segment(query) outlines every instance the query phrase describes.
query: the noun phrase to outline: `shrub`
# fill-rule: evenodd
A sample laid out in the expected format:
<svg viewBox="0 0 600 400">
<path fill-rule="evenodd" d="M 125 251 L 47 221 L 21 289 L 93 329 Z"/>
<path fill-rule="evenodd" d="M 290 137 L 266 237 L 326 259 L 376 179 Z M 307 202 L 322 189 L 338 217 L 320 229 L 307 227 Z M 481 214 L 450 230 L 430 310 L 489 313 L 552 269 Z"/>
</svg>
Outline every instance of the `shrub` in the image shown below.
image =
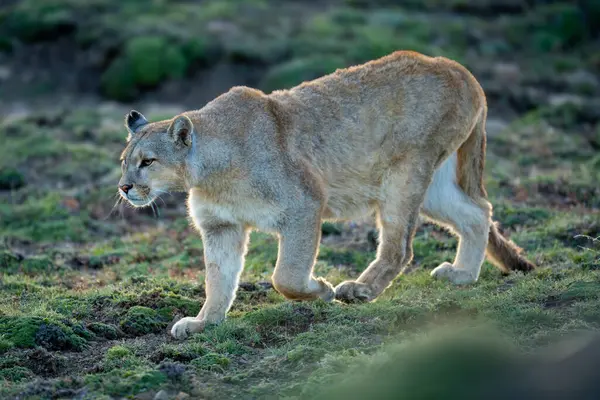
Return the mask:
<svg viewBox="0 0 600 400">
<path fill-rule="evenodd" d="M 201 56 L 202 50 L 200 42 L 195 42 L 184 48 L 178 43 L 170 43 L 166 37 L 160 36 L 144 36 L 130 39 L 126 44 L 122 54 L 114 60 L 104 73 L 101 82 L 104 93 L 108 96 L 120 100 L 129 100 L 135 97 L 140 89 L 155 87 L 167 79 L 177 79 L 183 77 L 188 67 L 191 58 L 186 58 L 186 51 L 189 57 L 197 58 Z"/>
</svg>

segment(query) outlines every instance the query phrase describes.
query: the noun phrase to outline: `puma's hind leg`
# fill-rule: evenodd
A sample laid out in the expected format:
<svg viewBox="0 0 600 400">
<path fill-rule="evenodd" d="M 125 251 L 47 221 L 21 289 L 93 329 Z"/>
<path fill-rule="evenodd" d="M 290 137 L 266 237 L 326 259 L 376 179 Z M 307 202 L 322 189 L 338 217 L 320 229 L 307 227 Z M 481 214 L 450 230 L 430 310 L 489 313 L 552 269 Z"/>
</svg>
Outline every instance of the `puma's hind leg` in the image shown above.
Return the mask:
<svg viewBox="0 0 600 400">
<path fill-rule="evenodd" d="M 453 154 L 436 172 L 433 180 L 427 191 L 422 211 L 427 217 L 439 224 L 448 228 L 459 237 L 459 242 L 456 257 L 452 264 L 446 262 L 435 268 L 430 274 L 436 278 L 445 278 L 455 284 L 467 284 L 477 281 L 485 255 L 491 221 L 491 206 L 484 197 L 476 201 L 464 193 L 455 182 L 456 170 L 456 154 Z"/>
<path fill-rule="evenodd" d="M 421 159 L 412 158 L 387 173 L 382 182 L 382 197 L 377 210 L 377 221 L 380 234 L 380 242 L 376 258 L 362 274 L 354 281 L 345 281 L 335 288 L 336 299 L 346 302 L 365 301 L 372 301 L 388 287 L 392 281 L 412 259 L 412 241 L 418 220 L 419 210 L 424 198 L 426 189 L 431 181 L 434 163 Z"/>
</svg>

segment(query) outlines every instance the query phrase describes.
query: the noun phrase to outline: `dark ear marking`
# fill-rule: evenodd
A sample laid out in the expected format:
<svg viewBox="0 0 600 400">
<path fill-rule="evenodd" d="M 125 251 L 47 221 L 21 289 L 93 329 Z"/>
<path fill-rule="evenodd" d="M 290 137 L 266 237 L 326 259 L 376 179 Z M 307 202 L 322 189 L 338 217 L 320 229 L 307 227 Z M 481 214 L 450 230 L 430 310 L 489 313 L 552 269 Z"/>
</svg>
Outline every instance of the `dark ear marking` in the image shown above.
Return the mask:
<svg viewBox="0 0 600 400">
<path fill-rule="evenodd" d="M 168 130 L 168 134 L 175 142 L 180 143 L 186 146 L 190 146 L 193 129 L 193 123 L 188 117 L 184 115 L 180 115 L 174 119 L 170 126 Z"/>
<path fill-rule="evenodd" d="M 126 115 L 125 120 L 125 125 L 129 131 L 130 135 L 128 139 L 130 139 L 132 135 L 134 135 L 139 128 L 148 123 L 147 119 L 139 112 L 135 110 L 132 110 Z"/>
</svg>

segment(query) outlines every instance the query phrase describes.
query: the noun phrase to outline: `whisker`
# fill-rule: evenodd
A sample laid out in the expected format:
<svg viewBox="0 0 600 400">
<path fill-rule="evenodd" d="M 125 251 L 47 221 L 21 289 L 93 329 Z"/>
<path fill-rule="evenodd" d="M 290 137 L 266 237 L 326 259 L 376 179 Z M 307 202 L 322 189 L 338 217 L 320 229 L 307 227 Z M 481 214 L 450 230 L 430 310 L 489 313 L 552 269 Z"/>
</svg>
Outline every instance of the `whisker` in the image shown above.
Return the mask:
<svg viewBox="0 0 600 400">
<path fill-rule="evenodd" d="M 166 202 L 162 198 L 160 195 L 157 195 L 156 199 L 157 199 L 163 202 L 163 205 L 166 206 Z"/>
<path fill-rule="evenodd" d="M 154 216 L 157 219 L 158 218 L 156 208 L 154 203 L 153 202 L 149 204 L 153 212 Z"/>
<path fill-rule="evenodd" d="M 118 207 L 120 203 L 122 200 L 122 199 L 117 193 L 117 197 L 115 202 L 108 214 L 105 216 L 103 220 L 108 220 L 113 214 L 116 209 L 118 209 Z"/>
</svg>

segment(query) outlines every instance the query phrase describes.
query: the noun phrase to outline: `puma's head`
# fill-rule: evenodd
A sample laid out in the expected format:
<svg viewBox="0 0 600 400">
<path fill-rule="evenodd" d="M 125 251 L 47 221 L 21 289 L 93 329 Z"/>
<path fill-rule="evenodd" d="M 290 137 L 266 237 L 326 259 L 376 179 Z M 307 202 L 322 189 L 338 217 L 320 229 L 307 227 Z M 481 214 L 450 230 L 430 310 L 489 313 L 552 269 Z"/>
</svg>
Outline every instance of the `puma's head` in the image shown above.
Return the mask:
<svg viewBox="0 0 600 400">
<path fill-rule="evenodd" d="M 191 148 L 194 135 L 194 127 L 192 122 L 186 115 L 180 115 L 170 120 L 151 123 L 140 113 L 132 110 L 125 118 L 125 125 L 128 131 L 127 145 L 121 156 L 122 166 L 122 176 L 118 185 L 118 191 L 121 196 L 134 206 L 139 207 L 150 205 L 159 195 L 172 191 L 184 190 L 185 184 L 185 166 L 187 156 Z"/>
</svg>

